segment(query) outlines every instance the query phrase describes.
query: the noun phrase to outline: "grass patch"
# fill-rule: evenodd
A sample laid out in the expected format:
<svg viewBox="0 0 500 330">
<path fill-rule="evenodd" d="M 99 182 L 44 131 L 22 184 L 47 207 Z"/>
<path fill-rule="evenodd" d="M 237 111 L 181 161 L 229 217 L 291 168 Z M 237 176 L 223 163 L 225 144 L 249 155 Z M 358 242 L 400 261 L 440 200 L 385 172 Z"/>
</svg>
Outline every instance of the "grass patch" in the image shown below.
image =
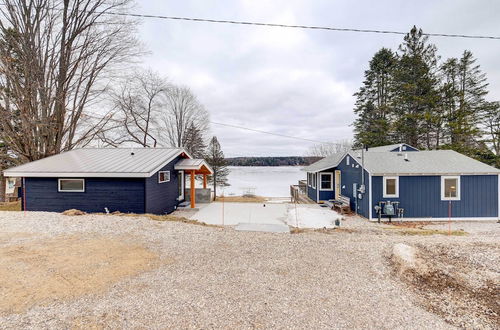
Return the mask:
<svg viewBox="0 0 500 330">
<path fill-rule="evenodd" d="M 314 232 L 326 234 L 338 233 L 340 232 L 349 233 L 353 233 L 357 231 L 353 229 L 339 227 L 331 228 L 303 228 L 291 227 L 290 232 L 292 234 L 299 234 L 303 233 Z"/>
<path fill-rule="evenodd" d="M 209 227 L 223 228 L 224 227 L 219 225 L 207 224 L 207 223 L 194 220 L 179 216 L 168 215 L 159 215 L 147 213 L 146 214 L 124 213 L 118 212 L 114 212 L 110 215 L 120 216 L 137 217 L 146 217 L 152 220 L 157 221 L 163 222 L 167 221 L 178 222 Z"/>
<path fill-rule="evenodd" d="M 10 202 L 0 203 L 0 211 L 21 211 L 21 201 L 17 201 L 13 202 Z"/>
<path fill-rule="evenodd" d="M 440 235 L 463 236 L 469 235 L 468 233 L 462 230 L 454 230 L 450 231 L 446 230 L 424 229 L 416 228 L 407 228 L 402 229 L 395 226 L 393 227 L 386 227 L 382 229 L 389 230 L 393 230 L 397 233 L 401 235 L 412 236 L 423 236 Z"/>
<path fill-rule="evenodd" d="M 230 202 L 236 203 L 234 202 L 247 203 L 263 203 L 267 201 L 267 199 L 263 197 L 259 196 L 225 196 L 223 197 L 217 197 L 216 200 L 218 202 L 227 202 L 232 203 Z"/>
</svg>

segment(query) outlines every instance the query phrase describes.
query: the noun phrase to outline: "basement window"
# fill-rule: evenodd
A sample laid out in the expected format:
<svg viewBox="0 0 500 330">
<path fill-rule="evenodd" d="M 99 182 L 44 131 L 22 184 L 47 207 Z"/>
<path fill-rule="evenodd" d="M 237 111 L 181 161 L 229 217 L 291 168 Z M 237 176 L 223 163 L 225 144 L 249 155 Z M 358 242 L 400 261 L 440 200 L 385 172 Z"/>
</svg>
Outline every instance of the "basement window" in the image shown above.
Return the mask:
<svg viewBox="0 0 500 330">
<path fill-rule="evenodd" d="M 399 196 L 399 177 L 385 177 L 384 175 L 383 180 L 383 197 L 386 198 L 398 198 Z"/>
<path fill-rule="evenodd" d="M 460 176 L 442 176 L 441 179 L 441 200 L 460 200 Z"/>
<path fill-rule="evenodd" d="M 159 171 L 158 174 L 158 183 L 162 183 L 169 182 L 170 180 L 170 171 Z"/>
<path fill-rule="evenodd" d="M 83 179 L 59 179 L 58 182 L 58 191 L 61 192 L 85 192 L 85 180 Z"/>
</svg>

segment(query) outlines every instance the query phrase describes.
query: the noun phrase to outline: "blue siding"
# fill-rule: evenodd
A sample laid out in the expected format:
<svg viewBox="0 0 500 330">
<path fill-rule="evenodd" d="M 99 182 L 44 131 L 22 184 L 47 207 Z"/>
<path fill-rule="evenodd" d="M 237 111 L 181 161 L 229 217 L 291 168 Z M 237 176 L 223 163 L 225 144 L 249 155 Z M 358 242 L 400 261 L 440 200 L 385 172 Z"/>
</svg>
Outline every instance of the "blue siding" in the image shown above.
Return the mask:
<svg viewBox="0 0 500 330">
<path fill-rule="evenodd" d="M 106 206 L 110 212 L 117 211 L 123 212 L 144 213 L 144 179 L 140 178 L 85 178 L 85 192 L 58 192 L 58 178 L 26 178 L 26 208 L 30 211 L 38 211 L 61 212 L 72 208 L 81 210 L 87 212 L 104 212 Z"/>
<path fill-rule="evenodd" d="M 308 197 L 313 200 L 317 202 L 317 190 L 314 188 L 310 186 L 307 187 Z"/>
<path fill-rule="evenodd" d="M 449 201 L 441 201 L 441 176 L 399 176 L 399 198 L 383 198 L 383 176 L 373 176 L 372 207 L 378 204 L 379 201 L 389 200 L 400 202 L 400 207 L 405 208 L 405 218 L 448 218 L 448 213 Z M 498 175 L 463 175 L 461 178 L 460 190 L 461 188 L 461 199 L 458 201 L 452 201 L 452 209 L 451 216 L 454 218 L 481 217 L 498 217 Z M 375 219 L 375 212 L 373 216 Z"/>
<path fill-rule="evenodd" d="M 170 171 L 170 182 L 158 183 L 158 172 L 145 180 L 145 184 L 146 188 L 145 192 L 146 206 L 146 213 L 161 214 L 170 213 L 174 211 L 179 203 L 177 199 L 179 195 L 178 181 L 179 179 L 178 171 L 174 171 L 174 164 L 182 157 L 178 157 L 163 167 L 160 171 Z"/>
<path fill-rule="evenodd" d="M 402 146 L 407 148 L 404 150 L 402 150 L 402 152 L 411 151 L 419 151 L 419 150 L 407 144 L 402 144 L 404 145 Z M 393 152 L 397 152 L 399 151 L 399 147 L 396 148 L 390 151 Z"/>
<path fill-rule="evenodd" d="M 357 204 L 357 213 L 365 217 L 369 218 L 369 202 L 368 198 L 369 186 L 369 175 L 367 171 L 364 171 L 365 189 L 365 193 L 361 195 L 361 199 L 358 198 L 359 193 L 354 194 L 353 189 L 353 184 L 356 183 L 358 190 L 362 182 L 362 169 L 359 161 L 350 156 L 350 165 L 347 165 L 346 158 L 343 159 L 336 169 L 341 171 L 341 193 L 342 195 L 350 198 L 351 204 L 351 210 L 356 210 L 356 202 Z"/>
</svg>

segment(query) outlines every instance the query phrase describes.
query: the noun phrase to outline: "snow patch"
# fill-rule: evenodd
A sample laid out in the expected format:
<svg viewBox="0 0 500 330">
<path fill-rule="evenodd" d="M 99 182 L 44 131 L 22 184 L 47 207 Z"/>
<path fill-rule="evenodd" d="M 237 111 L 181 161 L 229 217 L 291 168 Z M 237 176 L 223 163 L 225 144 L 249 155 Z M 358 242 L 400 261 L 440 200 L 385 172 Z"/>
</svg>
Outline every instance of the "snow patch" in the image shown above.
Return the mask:
<svg viewBox="0 0 500 330">
<path fill-rule="evenodd" d="M 393 256 L 396 262 L 397 262 L 404 268 L 416 268 L 416 251 L 414 247 L 402 243 L 398 243 L 393 246 Z"/>
<path fill-rule="evenodd" d="M 307 228 L 331 228 L 335 227 L 335 220 L 341 220 L 342 216 L 337 212 L 327 208 L 322 208 L 318 205 L 296 204 L 288 206 L 287 213 L 285 218 L 285 222 L 292 227 Z"/>
</svg>

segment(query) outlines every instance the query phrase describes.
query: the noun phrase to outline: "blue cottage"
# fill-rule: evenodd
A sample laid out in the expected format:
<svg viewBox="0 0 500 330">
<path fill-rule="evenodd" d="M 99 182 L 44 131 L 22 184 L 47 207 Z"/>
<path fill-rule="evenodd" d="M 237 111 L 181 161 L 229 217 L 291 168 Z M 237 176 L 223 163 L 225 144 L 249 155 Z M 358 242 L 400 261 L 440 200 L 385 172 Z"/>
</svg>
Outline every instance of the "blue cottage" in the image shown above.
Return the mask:
<svg viewBox="0 0 500 330">
<path fill-rule="evenodd" d="M 206 189 L 206 176 L 213 173 L 209 165 L 203 160 L 193 159 L 184 149 L 172 148 L 84 148 L 66 152 L 5 170 L 4 177 L 22 177 L 22 210 L 60 212 L 70 209 L 77 209 L 88 212 L 109 212 L 166 214 L 175 210 L 186 198 L 186 184 L 185 173 L 191 176 L 191 207 L 195 207 L 195 198 L 194 179 L 196 175 L 203 175 L 204 189 Z"/>
<path fill-rule="evenodd" d="M 407 144 L 398 144 L 361 150 L 356 150 L 330 155 L 303 169 L 307 174 L 307 194 L 310 199 L 319 203 L 338 199 L 342 196 L 348 197 L 351 209 L 366 218 L 376 220 L 379 216 L 387 217 L 384 211 L 385 204 L 392 204 L 394 209 L 394 217 L 400 216 L 410 221 L 427 220 L 500 220 L 500 170 L 451 150 L 443 150 L 421 151 Z"/>
</svg>

